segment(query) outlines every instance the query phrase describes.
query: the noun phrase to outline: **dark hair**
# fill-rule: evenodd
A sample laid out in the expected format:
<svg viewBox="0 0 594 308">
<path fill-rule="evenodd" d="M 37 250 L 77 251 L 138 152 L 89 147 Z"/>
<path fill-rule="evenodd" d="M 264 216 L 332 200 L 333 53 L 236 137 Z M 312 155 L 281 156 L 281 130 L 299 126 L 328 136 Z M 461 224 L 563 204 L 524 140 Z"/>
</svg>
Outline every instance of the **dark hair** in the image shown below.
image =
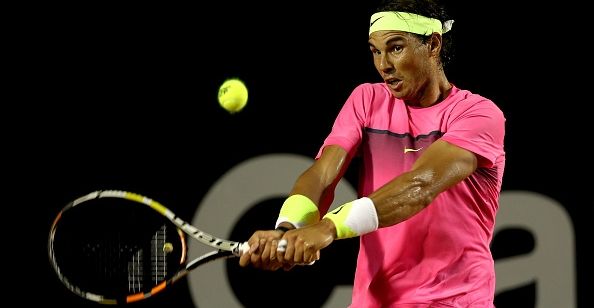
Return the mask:
<svg viewBox="0 0 594 308">
<path fill-rule="evenodd" d="M 411 13 L 440 20 L 442 22 L 452 19 L 448 14 L 444 6 L 440 5 L 438 1 L 428 0 L 385 0 L 376 8 L 375 12 L 388 11 L 398 11 Z M 443 67 L 447 66 L 453 59 L 454 54 L 453 41 L 453 36 L 450 31 L 442 35 L 442 47 L 440 55 L 440 60 Z M 417 35 L 422 42 L 425 44 L 430 36 Z"/>
</svg>

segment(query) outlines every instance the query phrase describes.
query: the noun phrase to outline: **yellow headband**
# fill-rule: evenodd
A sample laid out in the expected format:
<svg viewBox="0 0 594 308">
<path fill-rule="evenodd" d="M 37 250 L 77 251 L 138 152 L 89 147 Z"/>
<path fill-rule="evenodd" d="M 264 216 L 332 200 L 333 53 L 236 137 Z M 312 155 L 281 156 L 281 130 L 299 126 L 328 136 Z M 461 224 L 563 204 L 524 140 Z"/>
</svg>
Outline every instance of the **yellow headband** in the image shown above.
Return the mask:
<svg viewBox="0 0 594 308">
<path fill-rule="evenodd" d="M 439 20 L 415 14 L 403 12 L 387 11 L 385 12 L 379 12 L 372 15 L 370 19 L 370 23 L 369 34 L 370 34 L 376 31 L 389 30 L 394 30 L 408 32 L 423 35 L 430 35 L 435 32 L 440 34 L 445 33 L 450 30 L 454 20 L 445 21 L 443 26 Z"/>
</svg>

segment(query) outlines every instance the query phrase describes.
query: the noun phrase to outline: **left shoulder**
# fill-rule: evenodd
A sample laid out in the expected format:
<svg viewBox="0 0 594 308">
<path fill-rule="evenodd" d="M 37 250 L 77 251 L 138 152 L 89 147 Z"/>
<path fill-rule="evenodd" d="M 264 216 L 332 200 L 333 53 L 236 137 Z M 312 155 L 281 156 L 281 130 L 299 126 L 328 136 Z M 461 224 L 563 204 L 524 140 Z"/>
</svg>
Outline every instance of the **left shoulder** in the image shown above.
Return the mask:
<svg viewBox="0 0 594 308">
<path fill-rule="evenodd" d="M 476 93 L 472 92 L 468 90 L 458 88 L 454 85 L 450 97 L 457 109 L 472 110 L 480 110 L 493 112 L 502 114 L 501 110 L 494 101 L 488 98 Z"/>
</svg>

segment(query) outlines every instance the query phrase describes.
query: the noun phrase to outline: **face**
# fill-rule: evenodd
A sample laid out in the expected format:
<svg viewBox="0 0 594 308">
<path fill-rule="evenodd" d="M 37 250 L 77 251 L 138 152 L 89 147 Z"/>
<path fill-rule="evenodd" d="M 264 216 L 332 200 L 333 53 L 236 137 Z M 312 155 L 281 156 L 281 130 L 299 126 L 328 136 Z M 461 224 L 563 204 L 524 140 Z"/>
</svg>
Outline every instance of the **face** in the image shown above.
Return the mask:
<svg viewBox="0 0 594 308">
<path fill-rule="evenodd" d="M 414 104 L 421 101 L 435 73 L 434 66 L 434 61 L 431 57 L 431 44 L 423 44 L 417 36 L 406 32 L 396 31 L 379 31 L 371 33 L 369 40 L 370 48 L 373 55 L 374 64 L 379 73 L 395 97 Z"/>
</svg>

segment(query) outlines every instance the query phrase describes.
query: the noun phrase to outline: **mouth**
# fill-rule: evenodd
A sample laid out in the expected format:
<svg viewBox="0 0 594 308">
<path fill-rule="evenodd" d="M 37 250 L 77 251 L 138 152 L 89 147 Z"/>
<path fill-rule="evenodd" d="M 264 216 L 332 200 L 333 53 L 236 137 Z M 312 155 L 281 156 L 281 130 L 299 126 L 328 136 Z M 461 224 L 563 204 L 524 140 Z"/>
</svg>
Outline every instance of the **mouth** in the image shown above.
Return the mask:
<svg viewBox="0 0 594 308">
<path fill-rule="evenodd" d="M 385 81 L 385 82 L 390 88 L 395 89 L 396 89 L 401 82 L 401 80 L 396 78 L 387 78 L 383 80 Z"/>
</svg>

